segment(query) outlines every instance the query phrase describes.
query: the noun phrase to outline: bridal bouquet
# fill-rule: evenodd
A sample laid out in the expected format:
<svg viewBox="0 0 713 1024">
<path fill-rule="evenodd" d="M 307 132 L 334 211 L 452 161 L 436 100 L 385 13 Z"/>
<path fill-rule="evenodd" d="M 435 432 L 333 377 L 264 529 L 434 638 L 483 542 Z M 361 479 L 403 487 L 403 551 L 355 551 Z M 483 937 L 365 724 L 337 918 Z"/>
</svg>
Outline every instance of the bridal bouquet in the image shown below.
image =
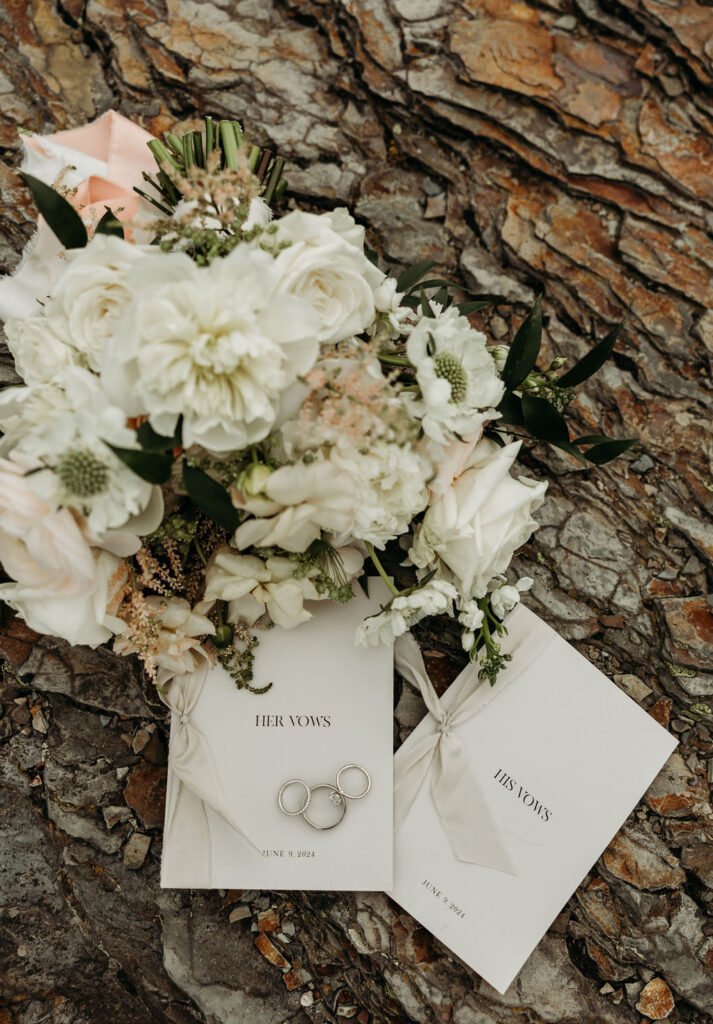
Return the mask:
<svg viewBox="0 0 713 1024">
<path fill-rule="evenodd" d="M 315 601 L 347 602 L 367 574 L 380 573 L 392 599 L 358 630 L 360 643 L 388 642 L 427 615 L 456 616 L 465 647 L 492 683 L 504 661 L 498 643 L 504 617 L 532 581 L 506 577 L 514 551 L 532 534 L 547 485 L 514 472 L 523 436 L 557 445 L 585 464 L 604 463 L 630 444 L 597 436 L 571 439 L 563 414 L 574 387 L 598 368 L 614 347 L 615 330 L 563 376 L 561 359 L 537 369 L 542 327 L 538 300 L 508 348 L 492 347 L 467 318 L 488 299 L 464 300 L 425 263 L 389 277 L 365 248 L 364 232 L 345 208 L 317 214 L 295 208 L 274 219 L 270 209 L 285 191 L 284 160 L 248 142 L 237 122 L 205 120 L 205 129 L 156 139 L 111 112 L 92 125 L 52 136 L 25 136 L 24 179 L 43 218 L 15 276 L 0 283 L 0 312 L 21 383 L 0 395 L 0 560 L 9 580 L 0 586 L 0 596 L 37 631 L 94 646 L 110 641 L 119 654 L 138 654 L 156 684 L 219 661 L 241 686 L 250 687 L 253 650 L 264 627 L 291 629 L 312 616 Z M 386 547 L 411 569 L 411 585 L 399 590 L 382 564 Z"/>
</svg>

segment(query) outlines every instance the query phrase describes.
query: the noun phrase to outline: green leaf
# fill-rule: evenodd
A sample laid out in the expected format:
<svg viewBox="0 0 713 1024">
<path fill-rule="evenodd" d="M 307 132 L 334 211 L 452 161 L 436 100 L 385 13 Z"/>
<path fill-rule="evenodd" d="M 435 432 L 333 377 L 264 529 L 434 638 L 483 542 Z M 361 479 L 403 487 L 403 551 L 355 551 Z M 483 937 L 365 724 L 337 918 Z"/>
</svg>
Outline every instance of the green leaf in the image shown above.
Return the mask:
<svg viewBox="0 0 713 1024">
<path fill-rule="evenodd" d="M 104 234 L 124 238 L 124 229 L 110 208 L 105 206 L 106 211 L 95 228 L 95 234 Z"/>
<path fill-rule="evenodd" d="M 432 301 L 442 306 L 444 309 L 448 307 L 449 303 L 449 295 L 447 287 L 443 286 L 432 298 Z"/>
<path fill-rule="evenodd" d="M 596 465 L 602 465 L 616 458 L 628 450 L 636 443 L 636 439 L 629 439 L 621 440 L 609 439 L 595 445 L 584 453 L 586 460 Z"/>
<path fill-rule="evenodd" d="M 397 288 L 399 292 L 408 292 L 430 269 L 436 265 L 435 261 L 422 261 L 403 271 L 397 280 Z"/>
<path fill-rule="evenodd" d="M 604 363 L 608 359 L 612 352 L 621 327 L 620 323 L 611 330 L 603 340 L 599 343 L 567 372 L 556 381 L 559 387 L 574 387 L 593 375 Z"/>
<path fill-rule="evenodd" d="M 365 250 L 365 255 L 370 262 L 378 268 L 379 266 L 379 255 L 377 251 L 373 249 L 367 247 Z"/>
<path fill-rule="evenodd" d="M 570 437 L 568 428 L 565 420 L 561 413 L 546 399 L 525 393 L 522 397 L 521 401 L 524 424 L 530 433 L 536 438 L 556 444 L 570 444 Z"/>
<path fill-rule="evenodd" d="M 591 444 L 611 440 L 604 435 L 587 435 L 572 440 L 575 445 Z"/>
<path fill-rule="evenodd" d="M 508 355 L 502 374 L 502 378 L 508 389 L 513 390 L 522 383 L 534 367 L 538 356 L 541 344 L 542 326 L 541 296 L 538 296 L 530 312 L 518 329 L 509 350 Z"/>
<path fill-rule="evenodd" d="M 488 299 L 484 300 L 472 300 L 459 303 L 456 308 L 459 310 L 460 314 L 466 316 L 479 310 L 493 305 L 494 300 Z"/>
<path fill-rule="evenodd" d="M 137 430 L 137 438 L 142 449 L 146 451 L 168 451 L 181 446 L 182 442 L 182 417 L 179 417 L 174 435 L 171 437 L 164 436 L 155 432 L 148 421 L 144 422 Z"/>
<path fill-rule="evenodd" d="M 435 318 L 435 313 L 430 303 L 423 290 L 421 290 L 420 300 L 420 304 L 423 316 L 429 318 Z"/>
<path fill-rule="evenodd" d="M 519 426 L 524 424 L 521 398 L 512 392 L 506 392 L 498 407 L 498 411 L 502 414 L 502 419 L 505 423 Z"/>
<path fill-rule="evenodd" d="M 32 193 L 36 206 L 57 238 L 65 248 L 72 249 L 85 247 L 88 240 L 86 229 L 78 213 L 64 197 L 40 180 L 25 172 L 18 172 Z"/>
<path fill-rule="evenodd" d="M 457 282 L 449 281 L 445 279 L 434 278 L 423 281 L 418 281 L 418 288 L 434 288 L 446 286 L 447 287 L 458 287 Z"/>
<path fill-rule="evenodd" d="M 183 479 L 190 498 L 197 507 L 216 523 L 231 533 L 235 531 L 240 521 L 239 514 L 232 504 L 228 493 L 219 483 L 198 467 L 191 466 L 184 459 L 183 466 Z"/>
<path fill-rule="evenodd" d="M 115 455 L 137 475 L 148 482 L 154 484 L 162 484 L 169 479 L 173 462 L 173 454 L 168 454 L 132 449 L 127 449 L 114 446 L 105 442 Z"/>
</svg>

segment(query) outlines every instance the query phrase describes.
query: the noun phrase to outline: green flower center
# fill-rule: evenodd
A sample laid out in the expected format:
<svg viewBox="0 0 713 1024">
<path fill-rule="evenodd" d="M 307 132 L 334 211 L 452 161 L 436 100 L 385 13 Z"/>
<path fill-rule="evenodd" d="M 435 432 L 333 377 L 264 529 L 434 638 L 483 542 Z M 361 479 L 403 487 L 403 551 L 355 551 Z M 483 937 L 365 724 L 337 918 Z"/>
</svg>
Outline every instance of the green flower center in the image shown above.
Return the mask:
<svg viewBox="0 0 713 1024">
<path fill-rule="evenodd" d="M 451 388 L 451 402 L 458 403 L 466 397 L 468 381 L 466 373 L 460 361 L 453 355 L 446 353 L 442 353 L 435 356 L 434 361 L 434 369 L 437 376 L 448 381 Z"/>
<path fill-rule="evenodd" d="M 109 480 L 109 467 L 89 450 L 75 449 L 67 452 L 62 455 L 56 467 L 56 472 L 63 486 L 68 493 L 81 498 L 87 498 L 95 496 L 106 490 Z"/>
</svg>

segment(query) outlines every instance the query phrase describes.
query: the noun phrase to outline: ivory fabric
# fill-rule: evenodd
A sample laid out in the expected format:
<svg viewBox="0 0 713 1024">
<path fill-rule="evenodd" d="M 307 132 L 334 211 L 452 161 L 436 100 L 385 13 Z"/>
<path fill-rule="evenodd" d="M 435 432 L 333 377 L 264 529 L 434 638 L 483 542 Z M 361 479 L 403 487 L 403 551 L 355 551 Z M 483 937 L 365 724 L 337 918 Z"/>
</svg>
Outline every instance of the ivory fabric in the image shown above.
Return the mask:
<svg viewBox="0 0 713 1024">
<path fill-rule="evenodd" d="M 413 742 L 407 740 L 397 753 L 395 760 L 394 793 L 394 819 L 396 832 L 408 816 L 420 787 L 429 779 L 433 802 L 456 859 L 516 875 L 518 870 L 511 852 L 514 837 L 496 824 L 478 778 L 471 768 L 466 750 L 457 734 L 457 727 L 480 712 L 503 693 L 542 652 L 549 638 L 534 630 L 519 632 L 511 651 L 514 659 L 501 674 L 495 687 L 478 679 L 477 665 L 469 664 L 450 686 L 443 698 L 439 699 L 429 678 L 417 643 L 410 632 L 399 638 L 395 645 L 395 665 L 400 674 L 419 689 L 432 720 L 432 731 Z"/>
</svg>

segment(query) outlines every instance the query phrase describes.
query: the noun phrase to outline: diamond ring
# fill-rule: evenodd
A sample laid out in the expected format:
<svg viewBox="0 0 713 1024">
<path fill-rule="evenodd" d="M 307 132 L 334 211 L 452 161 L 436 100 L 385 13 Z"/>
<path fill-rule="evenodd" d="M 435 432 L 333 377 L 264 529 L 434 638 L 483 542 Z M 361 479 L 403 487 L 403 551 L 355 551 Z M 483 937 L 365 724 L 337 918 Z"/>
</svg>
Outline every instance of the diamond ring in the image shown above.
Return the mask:
<svg viewBox="0 0 713 1024">
<path fill-rule="evenodd" d="M 303 779 L 294 778 L 283 783 L 278 794 L 278 806 L 283 813 L 290 816 L 302 816 L 308 825 L 317 830 L 328 830 L 337 826 L 345 816 L 348 800 L 361 800 L 369 793 L 372 783 L 371 777 L 365 768 L 356 764 L 348 764 L 341 767 L 336 776 L 335 783 L 321 783 L 311 786 Z M 337 819 L 323 824 L 311 817 L 307 813 L 311 806 L 313 794 L 321 790 L 328 791 L 327 801 L 338 811 Z M 342 774 L 350 770 L 360 772 L 364 778 L 364 784 L 361 792 L 349 793 L 342 786 Z M 285 795 L 288 787 L 300 785 L 304 791 L 301 804 L 291 808 L 285 805 Z"/>
</svg>

